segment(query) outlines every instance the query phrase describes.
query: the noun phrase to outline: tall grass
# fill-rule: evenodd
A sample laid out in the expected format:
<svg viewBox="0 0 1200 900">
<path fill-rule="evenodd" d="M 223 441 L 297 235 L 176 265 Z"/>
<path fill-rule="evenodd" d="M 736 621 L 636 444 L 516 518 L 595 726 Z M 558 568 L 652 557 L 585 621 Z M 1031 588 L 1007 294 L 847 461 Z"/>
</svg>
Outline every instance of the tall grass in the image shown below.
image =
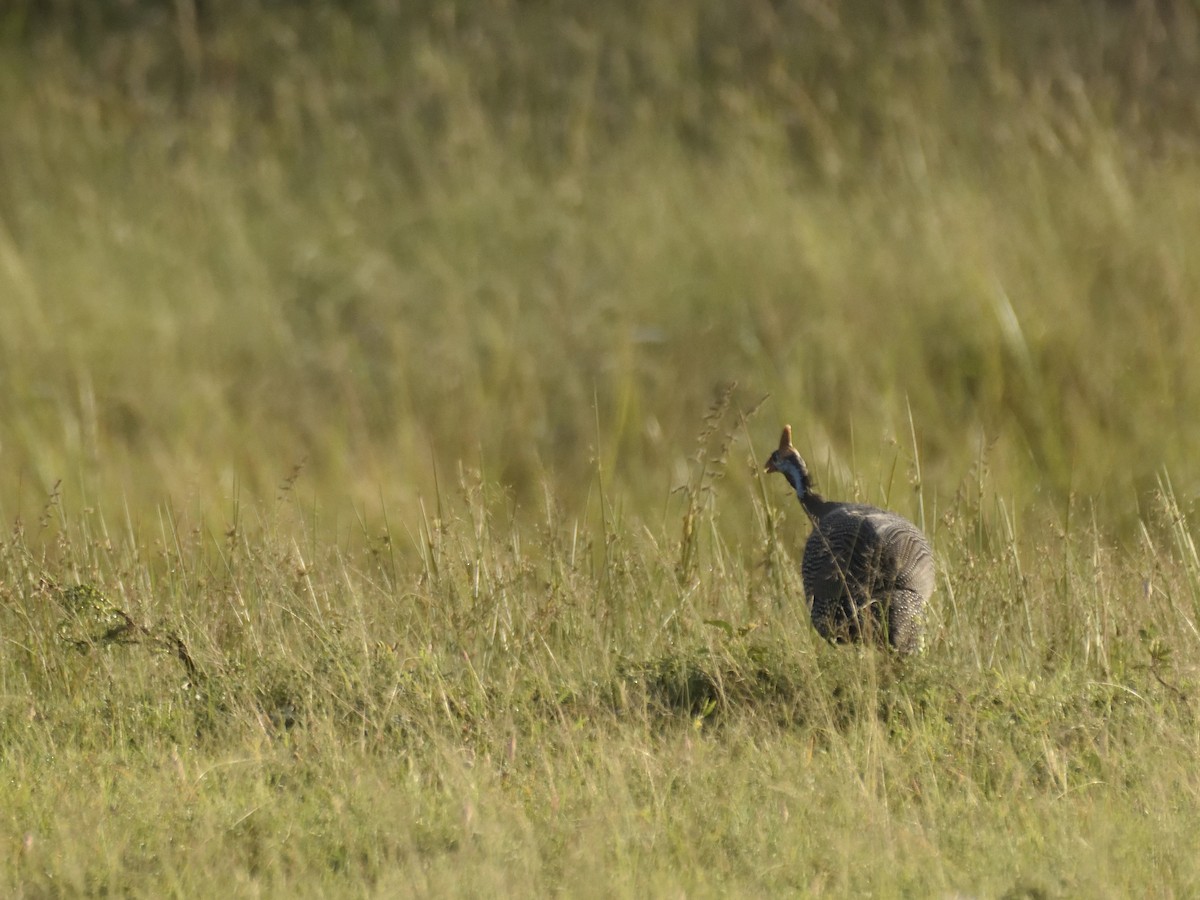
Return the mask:
<svg viewBox="0 0 1200 900">
<path fill-rule="evenodd" d="M 488 5 L 353 3 L 300 7 L 184 2 L 95 7 L 13 5 L 0 19 L 0 633 L 0 885 L 7 894 L 532 894 L 1188 895 L 1195 892 L 1197 626 L 1200 580 L 1193 527 L 1200 414 L 1196 161 L 1200 27 L 1189 4 L 1023 5 L 862 4 Z M 828 495 L 883 503 L 918 520 L 932 538 L 940 572 L 925 654 L 913 661 L 821 643 L 808 623 L 795 559 L 808 527 L 792 496 L 758 470 L 785 420 Z"/>
</svg>

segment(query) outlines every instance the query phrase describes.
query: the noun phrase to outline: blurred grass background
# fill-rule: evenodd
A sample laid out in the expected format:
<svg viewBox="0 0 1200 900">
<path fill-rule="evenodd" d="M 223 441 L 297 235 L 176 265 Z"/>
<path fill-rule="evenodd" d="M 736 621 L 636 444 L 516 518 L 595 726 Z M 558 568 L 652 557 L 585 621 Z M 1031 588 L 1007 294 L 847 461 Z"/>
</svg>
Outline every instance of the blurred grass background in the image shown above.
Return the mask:
<svg viewBox="0 0 1200 900">
<path fill-rule="evenodd" d="M 1198 269 L 1193 236 L 1200 232 L 1197 11 L 1191 3 L 840 3 L 527 4 L 512 2 L 128 3 L 15 4 L 5 14 L 0 94 L 0 492 L 6 512 L 37 509 L 60 477 L 66 498 L 143 511 L 170 497 L 205 514 L 233 494 L 269 498 L 296 464 L 322 503 L 405 509 L 432 490 L 434 465 L 471 464 L 527 501 L 546 484 L 573 505 L 586 495 L 598 463 L 634 509 L 656 511 L 681 478 L 701 416 L 723 384 L 736 380 L 743 409 L 769 393 L 756 433 L 768 441 L 785 419 L 833 481 L 889 468 L 890 441 L 911 446 L 909 412 L 929 489 L 951 495 L 980 456 L 1017 504 L 1096 496 L 1106 523 L 1126 532 L 1163 469 L 1188 500 L 1200 489 L 1190 458 L 1200 436 Z"/>
</svg>

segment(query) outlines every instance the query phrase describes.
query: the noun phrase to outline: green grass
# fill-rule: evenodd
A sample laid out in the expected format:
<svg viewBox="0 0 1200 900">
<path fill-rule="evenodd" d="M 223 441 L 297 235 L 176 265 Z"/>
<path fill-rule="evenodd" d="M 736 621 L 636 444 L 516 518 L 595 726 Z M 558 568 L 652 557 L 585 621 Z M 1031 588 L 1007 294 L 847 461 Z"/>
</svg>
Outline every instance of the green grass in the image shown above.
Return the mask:
<svg viewBox="0 0 1200 900">
<path fill-rule="evenodd" d="M 294 11 L 267 4 L 181 3 L 0 11 L 0 753 L 0 894 L 16 896 L 530 896 L 1191 896 L 1197 893 L 1200 562 L 1196 549 L 1200 231 L 1200 22 L 1194 4 L 904 5 L 883 16 L 870 4 L 485 5 L 350 3 Z M 821 643 L 807 621 L 796 560 L 808 526 L 784 483 L 758 471 L 786 421 L 827 495 L 886 504 L 923 524 L 940 567 L 925 653 L 913 660 Z"/>
</svg>

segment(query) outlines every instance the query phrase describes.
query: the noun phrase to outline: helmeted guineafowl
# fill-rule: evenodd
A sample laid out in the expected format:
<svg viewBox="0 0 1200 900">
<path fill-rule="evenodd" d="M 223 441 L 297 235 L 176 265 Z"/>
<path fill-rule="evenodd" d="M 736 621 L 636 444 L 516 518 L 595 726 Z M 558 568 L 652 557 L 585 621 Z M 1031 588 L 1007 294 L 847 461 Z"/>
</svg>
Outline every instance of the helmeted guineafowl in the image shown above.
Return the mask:
<svg viewBox="0 0 1200 900">
<path fill-rule="evenodd" d="M 814 626 L 823 637 L 832 642 L 878 640 L 905 654 L 920 648 L 925 604 L 936 587 L 932 551 L 925 537 L 915 525 L 899 515 L 869 505 L 827 501 L 816 492 L 805 463 L 791 443 L 791 427 L 785 425 L 779 445 L 767 461 L 765 471 L 782 473 L 794 490 L 814 526 L 805 546 L 802 568 L 803 582 Z"/>
</svg>

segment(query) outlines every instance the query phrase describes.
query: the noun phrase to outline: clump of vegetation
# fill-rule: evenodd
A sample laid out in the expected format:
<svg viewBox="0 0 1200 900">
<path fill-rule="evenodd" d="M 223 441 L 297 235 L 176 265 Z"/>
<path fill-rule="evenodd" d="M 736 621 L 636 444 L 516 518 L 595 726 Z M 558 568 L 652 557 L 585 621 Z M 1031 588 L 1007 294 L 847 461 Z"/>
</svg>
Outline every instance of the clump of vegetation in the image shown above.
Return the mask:
<svg viewBox="0 0 1200 900">
<path fill-rule="evenodd" d="M 134 3 L 15 5 L 0 14 L 0 739 L 2 894 L 562 894 L 1070 896 L 1194 892 L 1200 564 L 1195 541 L 1200 380 L 1191 377 L 1200 336 L 1197 170 L 1200 21 L 1189 3 L 950 8 L 936 4 L 563 4 L 551 11 L 499 3 Z M 805 609 L 797 561 L 808 526 L 791 493 L 761 477 L 761 464 L 785 420 L 827 494 L 896 508 L 930 535 L 939 569 L 922 655 L 822 643 Z"/>
</svg>

